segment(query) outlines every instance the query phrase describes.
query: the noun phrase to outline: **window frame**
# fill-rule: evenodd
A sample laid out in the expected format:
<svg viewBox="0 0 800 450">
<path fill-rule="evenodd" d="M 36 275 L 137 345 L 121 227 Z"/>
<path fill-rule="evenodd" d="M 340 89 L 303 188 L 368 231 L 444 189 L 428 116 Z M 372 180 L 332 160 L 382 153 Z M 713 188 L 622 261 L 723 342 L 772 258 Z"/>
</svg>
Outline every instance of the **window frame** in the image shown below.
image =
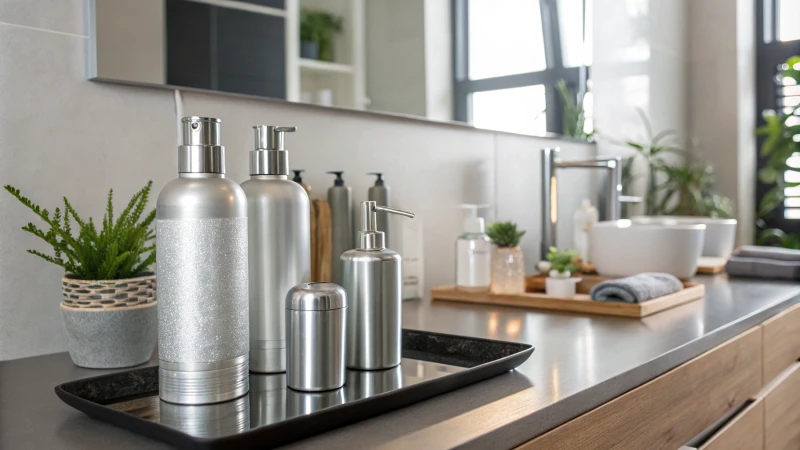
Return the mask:
<svg viewBox="0 0 800 450">
<path fill-rule="evenodd" d="M 468 29 L 469 9 L 468 0 L 452 0 L 453 34 L 453 116 L 456 121 L 472 123 L 471 95 L 476 92 L 523 87 L 542 84 L 545 89 L 547 133 L 563 134 L 562 112 L 563 108 L 560 98 L 555 86 L 558 79 L 563 79 L 572 93 L 576 95 L 585 93 L 590 66 L 563 67 L 563 52 L 558 11 L 558 0 L 538 0 L 541 9 L 542 29 L 545 54 L 546 67 L 543 71 L 515 74 L 476 80 L 470 80 L 468 76 L 469 58 L 469 40 Z M 586 19 L 586 0 L 583 0 L 584 30 Z"/>
<path fill-rule="evenodd" d="M 770 109 L 778 111 L 778 87 L 775 82 L 775 78 L 779 65 L 783 64 L 789 57 L 800 54 L 800 40 L 786 41 L 778 41 L 777 36 L 777 0 L 756 0 L 756 7 L 756 106 L 757 126 L 763 125 L 762 112 Z M 764 219 L 764 228 L 778 228 L 786 232 L 795 232 L 800 231 L 800 220 L 784 218 L 785 206 L 782 202 L 768 218 Z M 773 186 L 757 181 L 756 192 L 756 208 L 764 196 Z M 760 136 L 757 141 L 757 171 L 764 167 L 767 159 L 760 155 L 760 149 L 763 144 L 764 138 Z"/>
</svg>

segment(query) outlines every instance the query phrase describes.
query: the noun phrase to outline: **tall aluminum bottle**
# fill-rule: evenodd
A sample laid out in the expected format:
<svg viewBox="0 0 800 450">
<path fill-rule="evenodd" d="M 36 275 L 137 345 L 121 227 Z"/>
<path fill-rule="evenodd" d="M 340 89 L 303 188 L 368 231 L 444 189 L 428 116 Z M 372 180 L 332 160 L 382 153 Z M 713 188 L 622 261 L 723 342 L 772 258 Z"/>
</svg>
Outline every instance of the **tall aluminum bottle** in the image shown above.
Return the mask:
<svg viewBox="0 0 800 450">
<path fill-rule="evenodd" d="M 159 296 L 159 396 L 164 401 L 182 404 L 203 404 L 221 402 L 244 396 L 249 390 L 248 340 L 249 330 L 248 314 L 247 201 L 241 186 L 225 177 L 225 149 L 220 144 L 220 119 L 188 117 L 182 120 L 183 145 L 179 146 L 178 165 L 179 177 L 164 186 L 157 200 L 157 269 Z"/>
<path fill-rule="evenodd" d="M 353 213 L 352 208 L 352 191 L 350 187 L 345 185 L 345 181 L 342 177 L 343 171 L 332 171 L 326 173 L 335 175 L 334 186 L 330 187 L 327 192 L 329 205 L 331 210 L 332 230 L 331 277 L 331 281 L 337 284 L 341 285 L 343 281 L 342 274 L 342 264 L 340 260 L 341 255 L 354 247 L 354 239 L 352 217 Z"/>
<path fill-rule="evenodd" d="M 250 370 L 262 373 L 277 373 L 286 371 L 285 298 L 290 289 L 310 280 L 310 211 L 309 198 L 303 187 L 289 178 L 288 153 L 284 147 L 284 133 L 295 131 L 295 127 L 255 126 L 255 149 L 250 152 L 250 179 L 242 184 L 247 200 L 249 253 L 250 359 Z"/>
</svg>

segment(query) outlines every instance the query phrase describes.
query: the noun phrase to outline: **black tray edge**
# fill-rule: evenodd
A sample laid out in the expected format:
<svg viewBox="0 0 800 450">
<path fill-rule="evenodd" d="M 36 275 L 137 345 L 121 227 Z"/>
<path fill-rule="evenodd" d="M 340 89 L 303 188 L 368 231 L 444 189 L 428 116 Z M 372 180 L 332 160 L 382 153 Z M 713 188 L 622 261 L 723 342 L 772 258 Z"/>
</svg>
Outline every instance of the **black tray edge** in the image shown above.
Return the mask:
<svg viewBox="0 0 800 450">
<path fill-rule="evenodd" d="M 407 388 L 388 392 L 321 410 L 310 415 L 296 417 L 274 424 L 256 428 L 243 433 L 217 438 L 204 438 L 192 436 L 175 429 L 141 419 L 127 413 L 114 410 L 67 392 L 64 386 L 70 383 L 108 377 L 119 373 L 102 375 L 63 383 L 55 387 L 55 394 L 68 405 L 94 418 L 129 430 L 143 436 L 183 448 L 210 450 L 221 450 L 245 448 L 255 448 L 252 444 L 256 442 L 264 445 L 257 448 L 273 448 L 362 421 L 499 375 L 514 369 L 526 361 L 535 349 L 532 345 L 522 343 L 416 330 L 408 330 L 425 334 L 521 346 L 522 351 L 439 378 L 428 380 Z M 274 429 L 279 427 L 285 432 L 271 435 L 269 440 L 258 439 L 263 435 L 267 435 Z M 347 409 L 347 414 L 340 413 Z M 148 367 L 133 370 L 142 370 Z"/>
</svg>

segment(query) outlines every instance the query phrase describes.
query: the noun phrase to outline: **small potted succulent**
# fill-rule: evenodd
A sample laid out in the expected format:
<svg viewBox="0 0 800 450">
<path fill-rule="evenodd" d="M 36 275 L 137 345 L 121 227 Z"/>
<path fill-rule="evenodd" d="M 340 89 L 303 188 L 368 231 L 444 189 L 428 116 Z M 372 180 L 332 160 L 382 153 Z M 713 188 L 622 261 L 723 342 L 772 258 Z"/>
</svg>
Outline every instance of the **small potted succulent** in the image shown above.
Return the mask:
<svg viewBox="0 0 800 450">
<path fill-rule="evenodd" d="M 523 254 L 519 245 L 525 231 L 517 230 L 517 224 L 510 222 L 496 222 L 489 226 L 486 233 L 496 247 L 493 249 L 491 267 L 490 292 L 496 294 L 519 294 L 525 292 L 525 270 Z"/>
<path fill-rule="evenodd" d="M 326 12 L 314 11 L 303 8 L 300 14 L 300 54 L 301 58 L 327 61 L 334 61 L 333 48 L 333 34 L 342 31 L 342 18 Z"/>
<path fill-rule="evenodd" d="M 571 276 L 572 274 L 580 271 L 580 258 L 575 250 L 568 250 L 560 251 L 555 247 L 550 247 L 547 257 L 547 261 L 543 261 L 539 263 L 539 270 L 544 273 L 549 273 L 545 281 L 546 295 L 563 298 L 570 298 L 575 296 L 577 283 L 581 281 L 581 278 Z"/>
<path fill-rule="evenodd" d="M 88 368 L 116 368 L 134 366 L 148 361 L 152 355 L 157 339 L 157 307 L 155 274 L 148 268 L 155 263 L 154 233 L 151 226 L 155 218 L 155 209 L 145 213 L 152 182 L 148 182 L 146 186 L 136 193 L 118 217 L 114 217 L 113 190 L 109 191 L 105 215 L 99 229 L 91 218 L 84 220 L 76 211 L 67 198 L 63 199 L 64 209 L 56 208 L 51 212 L 35 204 L 21 194 L 20 190 L 6 184 L 5 189 L 43 221 L 47 229 L 28 222 L 22 229 L 43 240 L 53 248 L 52 256 L 33 249 L 27 252 L 66 269 L 61 283 L 62 289 L 61 313 L 70 356 L 76 365 Z M 79 227 L 74 234 L 72 228 L 75 223 Z"/>
</svg>

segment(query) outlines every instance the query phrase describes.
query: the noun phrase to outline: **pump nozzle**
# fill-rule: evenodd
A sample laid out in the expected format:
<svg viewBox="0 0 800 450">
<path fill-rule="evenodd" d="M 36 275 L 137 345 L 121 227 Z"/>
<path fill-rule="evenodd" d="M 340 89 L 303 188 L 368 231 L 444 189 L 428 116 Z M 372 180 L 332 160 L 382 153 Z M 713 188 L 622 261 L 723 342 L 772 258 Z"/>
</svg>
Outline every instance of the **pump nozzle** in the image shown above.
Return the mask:
<svg viewBox="0 0 800 450">
<path fill-rule="evenodd" d="M 362 230 L 358 232 L 360 244 L 358 248 L 362 250 L 380 250 L 385 248 L 385 237 L 382 231 L 377 230 L 377 211 L 400 215 L 410 218 L 414 218 L 416 214 L 383 206 L 379 206 L 373 201 L 365 201 L 361 203 L 361 220 Z"/>
<path fill-rule="evenodd" d="M 342 177 L 343 171 L 330 171 L 325 173 L 330 174 L 336 175 L 336 179 L 334 181 L 334 185 L 337 186 L 344 186 L 344 181 Z"/>
<path fill-rule="evenodd" d="M 382 178 L 382 173 L 378 172 L 375 172 L 371 173 L 367 173 L 367 175 L 372 175 L 377 176 L 377 180 L 375 182 L 375 186 L 382 186 L 384 185 L 384 181 Z"/>
<path fill-rule="evenodd" d="M 285 150 L 284 145 L 284 133 L 289 132 L 294 132 L 298 129 L 295 127 L 271 126 L 260 125 L 253 127 L 255 131 L 255 150 Z"/>
<path fill-rule="evenodd" d="M 300 169 L 298 170 L 293 170 L 294 174 L 293 181 L 297 183 L 302 183 L 302 179 L 301 174 L 306 170 Z"/>
</svg>

